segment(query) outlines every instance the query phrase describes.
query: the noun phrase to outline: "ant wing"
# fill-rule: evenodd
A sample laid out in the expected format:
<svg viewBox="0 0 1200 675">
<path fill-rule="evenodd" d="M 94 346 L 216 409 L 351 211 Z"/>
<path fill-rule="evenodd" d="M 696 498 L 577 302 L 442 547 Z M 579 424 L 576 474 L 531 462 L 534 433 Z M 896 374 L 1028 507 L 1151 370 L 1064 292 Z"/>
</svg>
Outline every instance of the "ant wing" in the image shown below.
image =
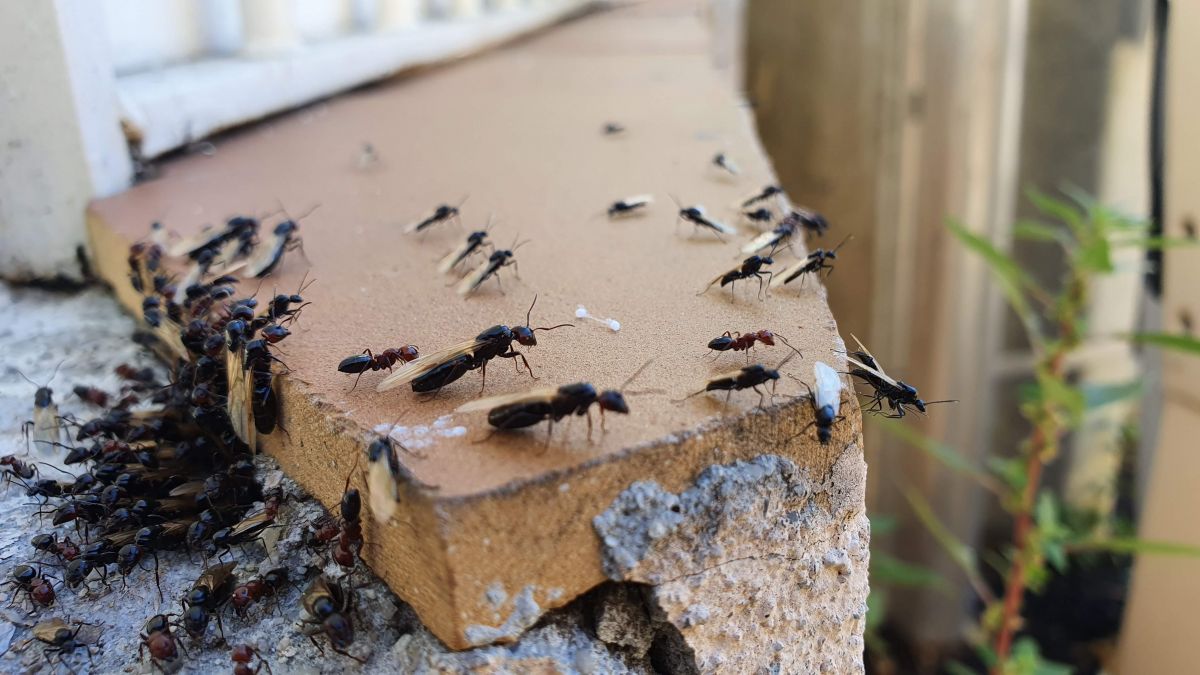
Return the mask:
<svg viewBox="0 0 1200 675">
<path fill-rule="evenodd" d="M 165 315 L 160 318 L 159 326 L 152 327 L 152 331 L 159 341 L 167 347 L 173 354 L 179 358 L 188 358 L 189 352 L 182 342 L 181 337 L 182 327 L 176 322 Z"/>
<path fill-rule="evenodd" d="M 39 623 L 33 627 L 32 633 L 35 638 L 41 641 L 52 645 L 56 640 L 57 635 L 59 631 L 65 628 L 69 628 L 68 624 L 61 618 L 55 617 Z"/>
<path fill-rule="evenodd" d="M 235 562 L 230 562 L 207 568 L 203 571 L 193 586 L 194 589 L 203 586 L 211 590 L 215 590 L 221 587 L 231 576 L 233 571 L 238 564 Z"/>
<path fill-rule="evenodd" d="M 187 298 L 187 290 L 189 287 L 199 283 L 206 270 L 206 267 L 197 262 L 193 262 L 184 278 L 177 283 L 176 287 L 176 291 L 172 299 L 173 304 L 182 305 Z"/>
<path fill-rule="evenodd" d="M 419 218 L 405 225 L 402 231 L 407 234 L 415 233 L 431 225 L 433 220 L 437 213 L 436 208 L 427 212 Z"/>
<path fill-rule="evenodd" d="M 124 545 L 134 543 L 137 530 L 133 529 L 106 536 L 104 540 L 110 544 L 114 549 L 118 549 Z"/>
<path fill-rule="evenodd" d="M 214 242 L 230 234 L 231 229 L 227 223 L 225 226 L 219 227 L 206 226 L 199 234 L 184 239 L 172 246 L 168 252 L 171 256 L 185 256 L 210 245 Z"/>
<path fill-rule="evenodd" d="M 227 351 L 225 363 L 228 387 L 226 410 L 234 430 L 238 437 L 250 447 L 252 451 L 256 451 L 256 440 L 257 432 L 253 418 L 253 408 L 251 404 L 253 397 L 253 382 L 244 363 L 245 351 L 243 346 L 232 352 Z"/>
<path fill-rule="evenodd" d="M 705 223 L 711 228 L 724 234 L 733 236 L 738 234 L 737 229 L 724 223 L 705 217 Z"/>
<path fill-rule="evenodd" d="M 817 407 L 832 406 L 834 416 L 838 414 L 841 398 L 842 380 L 836 371 L 826 363 L 818 361 L 814 363 L 814 373 L 816 385 L 815 394 Z"/>
<path fill-rule="evenodd" d="M 221 276 L 226 274 L 230 274 L 246 266 L 250 262 L 246 259 L 238 260 L 238 252 L 241 248 L 242 242 L 235 237 L 223 244 L 220 250 L 213 259 L 210 270 L 214 276 Z"/>
<path fill-rule="evenodd" d="M 454 412 L 470 412 L 484 410 L 490 410 L 503 406 L 526 403 L 546 401 L 552 398 L 557 394 L 558 388 L 554 387 L 546 387 L 518 393 L 498 395 L 470 401 L 458 407 Z"/>
<path fill-rule="evenodd" d="M 492 265 L 490 260 L 485 260 L 460 282 L 456 290 L 457 294 L 464 297 L 468 295 L 480 286 L 492 269 Z"/>
<path fill-rule="evenodd" d="M 764 232 L 747 244 L 741 248 L 743 254 L 751 255 L 778 245 L 783 238 L 778 233 L 773 230 L 772 231 Z"/>
<path fill-rule="evenodd" d="M 443 274 L 448 274 L 465 257 L 472 246 L 472 242 L 469 239 L 462 242 L 458 247 L 447 254 L 443 257 L 438 266 L 438 271 Z"/>
<path fill-rule="evenodd" d="M 242 273 L 243 278 L 259 278 L 265 276 L 272 271 L 282 258 L 287 241 L 287 235 L 274 235 L 272 240 L 268 246 L 260 246 L 260 250 L 256 251 L 257 255 L 248 262 Z"/>
<path fill-rule="evenodd" d="M 175 497 L 192 497 L 204 491 L 204 481 L 191 481 L 179 485 L 168 492 L 168 496 Z"/>
<path fill-rule="evenodd" d="M 852 357 L 847 356 L 847 361 L 851 364 L 879 378 L 894 387 L 899 388 L 898 383 L 887 375 L 882 371 L 862 363 Z"/>
<path fill-rule="evenodd" d="M 416 379 L 448 361 L 463 355 L 472 355 L 481 345 L 477 339 L 473 338 L 447 348 L 422 356 L 408 364 L 403 368 L 394 372 L 382 380 L 377 387 L 377 391 L 383 392 L 408 383 Z"/>
<path fill-rule="evenodd" d="M 861 351 L 871 358 L 875 365 L 869 369 L 875 372 L 893 384 L 896 384 L 895 380 L 886 374 L 879 361 L 863 344 L 853 333 L 851 336 L 855 341 Z"/>
<path fill-rule="evenodd" d="M 779 287 L 791 282 L 804 273 L 805 269 L 808 264 L 807 259 L 802 259 L 774 275 L 770 285 L 773 287 Z"/>
<path fill-rule="evenodd" d="M 264 511 L 252 516 L 245 518 L 234 525 L 231 529 L 231 536 L 237 536 L 260 532 L 268 527 L 274 522 L 274 518 Z"/>
<path fill-rule="evenodd" d="M 653 195 L 646 194 L 642 195 L 639 195 L 628 197 L 622 200 L 626 205 L 633 207 L 645 206 L 651 204 L 654 200 Z"/>
</svg>

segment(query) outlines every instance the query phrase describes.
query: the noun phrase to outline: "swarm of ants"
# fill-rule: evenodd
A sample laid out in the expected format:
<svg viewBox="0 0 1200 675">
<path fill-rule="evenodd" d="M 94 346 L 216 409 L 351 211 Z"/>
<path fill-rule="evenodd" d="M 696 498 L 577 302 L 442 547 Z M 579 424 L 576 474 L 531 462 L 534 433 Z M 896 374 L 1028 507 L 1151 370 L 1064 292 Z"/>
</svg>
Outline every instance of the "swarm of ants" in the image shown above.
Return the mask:
<svg viewBox="0 0 1200 675">
<path fill-rule="evenodd" d="M 192 261 L 192 270 L 179 277 L 159 226 L 150 239 L 133 244 L 128 257 L 130 284 L 143 295 L 143 318 L 151 330 L 136 333 L 133 339 L 167 361 L 170 375 L 164 382 L 154 369 L 120 365 L 114 370 L 124 384 L 118 393 L 79 384 L 72 391 L 96 416 L 86 419 L 59 414 L 49 382 L 37 387 L 24 453 L 0 456 L 0 477 L 6 489 L 19 489 L 32 501 L 37 521 L 60 528 L 31 537 L 32 558 L 11 563 L 3 581 L 18 608 L 39 618 L 25 644 L 41 643 L 46 663 L 73 671 L 85 654 L 90 662 L 97 648 L 79 634 L 85 623 L 48 615 L 85 599 L 153 580 L 160 605 L 176 603 L 177 611 L 149 617 L 142 630 L 138 654 L 164 673 L 188 657 L 188 648 L 208 641 L 212 623 L 225 645 L 224 615 L 230 610 L 242 619 L 257 605 L 273 607 L 277 595 L 298 585 L 285 566 L 239 579 L 235 559 L 276 525 L 286 495 L 280 487 L 265 490 L 257 475 L 254 456 L 257 437 L 283 431 L 274 379 L 283 365 L 276 352 L 305 307 L 303 282 L 295 293 L 277 294 L 265 302 L 236 291 L 240 276 L 219 272 L 212 261 L 254 257 L 259 221 L 240 217 L 170 250 Z M 323 652 L 322 641 L 344 656 L 353 639 L 354 590 L 344 579 L 318 574 L 300 596 L 301 628 Z M 340 519 L 315 530 L 306 540 L 348 574 L 357 567 L 362 544 L 358 493 L 347 486 Z M 195 581 L 172 601 L 161 583 L 160 553 L 179 550 L 205 564 Z M 251 645 L 238 645 L 228 656 L 236 673 L 252 673 L 271 666 Z M 256 272 L 297 244 L 294 224 L 269 244 L 271 260 L 250 266 Z"/>
</svg>

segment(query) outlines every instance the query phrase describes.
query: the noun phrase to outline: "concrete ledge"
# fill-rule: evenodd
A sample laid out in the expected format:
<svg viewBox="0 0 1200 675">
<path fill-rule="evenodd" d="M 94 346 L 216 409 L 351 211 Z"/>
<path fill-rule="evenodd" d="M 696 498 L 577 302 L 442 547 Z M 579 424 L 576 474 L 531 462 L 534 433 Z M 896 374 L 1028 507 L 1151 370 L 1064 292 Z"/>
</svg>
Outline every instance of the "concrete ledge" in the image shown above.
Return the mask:
<svg viewBox="0 0 1200 675">
<path fill-rule="evenodd" d="M 748 231 L 726 243 L 676 227 L 670 193 L 734 222 L 730 204 L 774 178 L 735 95 L 709 64 L 705 32 L 688 1 L 670 0 L 596 14 L 511 47 L 420 77 L 344 96 L 222 139 L 213 157 L 189 156 L 165 163 L 163 178 L 92 206 L 91 229 L 99 270 L 128 308 L 141 306 L 125 279 L 126 248 L 156 219 L 185 234 L 234 214 L 322 206 L 300 223 L 310 265 L 291 255 L 261 291 L 295 289 L 304 274 L 316 279 L 283 358 L 293 371 L 280 381 L 285 428 L 260 442 L 302 486 L 327 505 L 337 504 L 347 475 L 380 425 L 400 421 L 403 438 L 424 456 L 402 456 L 409 477 L 395 518 L 383 526 L 366 517 L 367 561 L 440 640 L 454 650 L 514 640 L 541 618 L 613 578 L 650 585 L 663 621 L 694 638 L 693 659 L 715 670 L 734 670 L 766 655 L 804 669 L 857 664 L 867 581 L 860 420 L 847 390 L 831 444 L 821 445 L 807 426 L 813 417 L 800 385 L 784 376 L 776 403 L 760 410 L 754 392 L 697 396 L 679 404 L 714 375 L 744 366 L 743 354 L 708 358 L 705 343 L 725 331 L 776 330 L 804 352 L 782 370 L 811 384 L 814 359 L 842 368 L 840 339 L 819 283 L 781 289 L 761 303 L 752 288 L 696 295 L 713 276 L 735 266 Z M 630 416 L 610 415 L 607 432 L 589 444 L 581 421 L 560 425 L 548 447 L 542 429 L 487 438 L 484 416 L 451 413 L 478 395 L 479 373 L 471 373 L 428 402 L 405 390 L 373 391 L 382 374 L 367 373 L 356 391 L 335 366 L 344 356 L 412 342 L 428 352 L 470 337 L 496 322 L 519 325 L 535 292 L 534 326 L 571 320 L 578 303 L 624 324 L 618 334 L 590 324 L 543 334 L 529 356 L 540 382 L 502 362 L 488 369 L 489 394 L 581 381 L 614 387 L 653 357 L 630 397 Z M 455 202 L 467 193 L 464 223 L 473 230 L 494 213 L 496 243 L 530 239 L 517 253 L 521 274 L 463 301 L 436 271 L 436 260 L 465 235 L 449 225 L 420 237 L 401 234 L 401 224 L 441 202 Z M 594 520 L 648 482 L 687 505 L 686 517 L 615 569 Z M 763 487 L 732 481 L 744 500 L 707 502 L 699 496 L 721 473 L 713 465 L 762 478 Z M 602 212 L 615 199 L 648 191 L 659 199 L 642 218 L 608 222 Z M 731 155 L 744 169 L 739 179 L 724 178 L 709 165 L 718 150 Z M 371 141 L 382 161 L 364 172 L 354 162 L 361 142 Z M 754 635 L 743 613 L 770 609 L 769 630 Z M 782 345 L 755 351 L 754 358 L 775 367 L 788 352 Z M 629 128 L 622 137 L 602 136 L 600 126 L 613 119 Z M 796 593 L 769 592 L 764 585 L 794 584 Z M 691 550 L 700 535 L 720 544 Z M 708 622 L 689 606 L 710 605 Z M 753 601 L 728 605 L 739 592 Z"/>
</svg>

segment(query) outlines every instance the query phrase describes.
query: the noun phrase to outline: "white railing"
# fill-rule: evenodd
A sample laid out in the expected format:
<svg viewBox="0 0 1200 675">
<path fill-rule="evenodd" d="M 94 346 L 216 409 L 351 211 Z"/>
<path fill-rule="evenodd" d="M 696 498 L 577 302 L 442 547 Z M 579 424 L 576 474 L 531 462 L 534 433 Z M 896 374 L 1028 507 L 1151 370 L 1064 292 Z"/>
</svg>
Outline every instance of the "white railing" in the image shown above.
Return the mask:
<svg viewBox="0 0 1200 675">
<path fill-rule="evenodd" d="M 102 0 L 121 122 L 140 139 L 140 156 L 150 159 L 220 130 L 279 111 L 285 110 L 405 69 L 466 54 L 562 18 L 588 4 L 588 0 Z"/>
</svg>

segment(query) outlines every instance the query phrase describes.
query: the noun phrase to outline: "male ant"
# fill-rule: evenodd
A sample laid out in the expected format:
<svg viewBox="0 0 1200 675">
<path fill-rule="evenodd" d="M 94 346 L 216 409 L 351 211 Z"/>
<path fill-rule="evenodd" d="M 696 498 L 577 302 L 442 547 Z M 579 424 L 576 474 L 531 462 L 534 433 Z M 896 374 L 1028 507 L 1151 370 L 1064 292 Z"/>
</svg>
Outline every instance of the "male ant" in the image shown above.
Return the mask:
<svg viewBox="0 0 1200 675">
<path fill-rule="evenodd" d="M 64 658 L 80 649 L 85 649 L 90 663 L 92 656 L 92 651 L 90 646 L 76 638 L 85 623 L 78 621 L 73 631 L 63 619 L 57 617 L 39 623 L 33 627 L 32 632 L 35 639 L 49 646 L 44 648 L 43 655 L 47 663 L 53 667 L 53 663 L 50 657 L 52 653 L 57 655 L 60 663 L 74 672 L 65 662 Z"/>
<path fill-rule="evenodd" d="M 716 276 L 698 295 L 703 295 L 715 284 L 719 283 L 721 287 L 729 285 L 731 289 L 731 297 L 736 300 L 733 284 L 738 280 L 747 279 L 753 277 L 759 279 L 759 298 L 762 299 L 764 279 L 769 283 L 774 272 L 768 270 L 763 270 L 763 267 L 774 263 L 772 256 L 762 256 L 754 255 L 745 259 L 740 266 Z"/>
</svg>

